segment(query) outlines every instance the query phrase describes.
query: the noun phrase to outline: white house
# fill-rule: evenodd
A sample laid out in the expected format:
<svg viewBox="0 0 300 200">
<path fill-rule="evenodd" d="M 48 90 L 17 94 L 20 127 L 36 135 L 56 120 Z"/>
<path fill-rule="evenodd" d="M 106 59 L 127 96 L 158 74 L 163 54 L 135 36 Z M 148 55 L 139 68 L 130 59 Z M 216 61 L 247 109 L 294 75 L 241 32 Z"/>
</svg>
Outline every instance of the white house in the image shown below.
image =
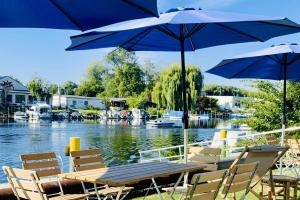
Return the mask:
<svg viewBox="0 0 300 200">
<path fill-rule="evenodd" d="M 10 83 L 12 87 L 9 88 L 7 94 L 7 99 L 6 99 L 10 106 L 27 106 L 25 107 L 31 106 L 32 102 L 33 104 L 33 99 L 29 90 L 27 87 L 17 80 L 9 76 L 4 76 L 0 77 L 0 93 L 4 93 L 2 85 L 4 83 Z M 4 98 L 0 98 L 0 103 L 2 103 L 3 99 Z"/>
<path fill-rule="evenodd" d="M 221 110 L 230 110 L 234 112 L 241 110 L 243 107 L 243 105 L 241 101 L 244 100 L 248 99 L 248 97 L 230 96 L 207 96 L 207 97 L 216 99 L 218 100 L 217 103 L 219 106 Z"/>
<path fill-rule="evenodd" d="M 94 97 L 90 97 L 71 95 L 64 95 L 56 94 L 52 96 L 52 107 L 61 108 L 68 108 L 81 109 L 85 109 L 89 107 L 87 106 L 91 106 L 95 108 L 105 109 L 106 107 L 100 98 Z"/>
</svg>

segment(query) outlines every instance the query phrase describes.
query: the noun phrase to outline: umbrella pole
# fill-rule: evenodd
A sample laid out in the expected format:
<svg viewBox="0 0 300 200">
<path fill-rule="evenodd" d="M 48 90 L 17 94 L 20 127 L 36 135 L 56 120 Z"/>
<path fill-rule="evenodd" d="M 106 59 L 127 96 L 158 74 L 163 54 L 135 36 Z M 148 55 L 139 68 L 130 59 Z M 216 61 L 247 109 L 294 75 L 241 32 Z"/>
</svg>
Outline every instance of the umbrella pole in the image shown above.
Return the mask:
<svg viewBox="0 0 300 200">
<path fill-rule="evenodd" d="M 185 41 L 184 35 L 184 24 L 180 25 L 180 40 L 181 58 L 182 76 L 182 88 L 183 106 L 183 119 L 184 137 L 184 163 L 187 163 L 188 145 L 188 110 L 187 106 L 186 89 L 186 75 L 185 62 L 185 58 L 184 39 Z"/>
<path fill-rule="evenodd" d="M 285 60 L 284 67 L 283 65 L 284 69 L 284 75 L 283 92 L 283 100 L 282 117 L 282 129 L 281 142 L 281 146 L 284 146 L 285 142 L 284 143 L 285 138 L 285 134 L 286 118 L 286 83 L 287 79 L 286 81 L 287 73 L 287 61 L 286 63 L 287 57 Z M 282 166 L 283 162 L 282 164 L 282 159 L 280 159 L 280 174 L 284 173 L 283 172 Z"/>
<path fill-rule="evenodd" d="M 286 118 L 286 79 L 287 67 L 285 63 L 284 68 L 284 75 L 283 92 L 283 100 L 282 117 L 282 131 L 281 142 L 281 146 L 285 145 L 284 144 L 285 134 Z"/>
</svg>

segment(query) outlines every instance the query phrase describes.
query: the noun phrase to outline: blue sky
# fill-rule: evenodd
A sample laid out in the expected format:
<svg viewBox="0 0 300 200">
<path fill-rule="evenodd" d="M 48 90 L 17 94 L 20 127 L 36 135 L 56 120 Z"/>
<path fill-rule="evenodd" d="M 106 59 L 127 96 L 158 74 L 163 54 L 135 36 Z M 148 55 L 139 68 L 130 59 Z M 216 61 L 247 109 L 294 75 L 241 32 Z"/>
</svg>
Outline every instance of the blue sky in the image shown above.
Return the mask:
<svg viewBox="0 0 300 200">
<path fill-rule="evenodd" d="M 70 44 L 69 37 L 71 35 L 79 34 L 79 31 L 54 30 L 44 29 L 0 29 L 0 36 L 1 40 L 0 49 L 1 55 L 0 63 L 1 75 L 9 75 L 17 78 L 21 81 L 25 83 L 33 77 L 38 76 L 44 77 L 51 82 L 60 84 L 68 80 L 78 82 L 83 78 L 86 67 L 96 61 L 101 61 L 103 57 L 110 49 L 79 51 L 67 52 L 63 50 Z M 271 16 L 279 16 L 287 17 L 294 21 L 300 23 L 300 14 L 299 10 L 300 4 L 300 0 L 199 0 L 158 0 L 158 5 L 161 12 L 173 7 L 183 6 L 214 10 L 228 11 L 253 14 Z M 300 43 L 300 33 L 291 35 L 275 38 L 264 43 L 250 43 L 230 45 L 215 47 L 200 50 L 186 54 L 186 63 L 191 64 L 199 65 L 203 72 L 215 65 L 223 59 L 239 54 L 264 48 L 274 44 L 289 42 Z M 169 64 L 180 62 L 180 53 L 170 53 L 140 52 L 136 54 L 142 60 L 151 60 L 156 65 L 157 71 L 165 67 Z M 210 83 L 246 87 L 248 83 L 235 80 L 229 80 L 204 73 L 205 84 Z"/>
</svg>

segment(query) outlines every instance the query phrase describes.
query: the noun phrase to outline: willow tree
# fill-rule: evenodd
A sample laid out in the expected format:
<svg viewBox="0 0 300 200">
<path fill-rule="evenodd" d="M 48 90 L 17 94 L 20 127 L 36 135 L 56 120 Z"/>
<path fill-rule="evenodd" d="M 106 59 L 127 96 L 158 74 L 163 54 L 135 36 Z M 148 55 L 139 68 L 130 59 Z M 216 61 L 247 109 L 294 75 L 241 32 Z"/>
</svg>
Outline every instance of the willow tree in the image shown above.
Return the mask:
<svg viewBox="0 0 300 200">
<path fill-rule="evenodd" d="M 181 73 L 181 69 L 180 65 L 174 64 L 176 65 L 172 65 L 160 73 L 157 80 L 152 92 L 152 98 L 153 102 L 157 103 L 160 108 L 166 108 L 172 110 L 183 110 L 182 94 Z M 186 69 L 187 91 L 188 106 L 189 110 L 194 110 L 196 105 L 197 98 L 200 96 L 202 87 L 203 79 L 200 68 L 197 66 L 188 65 Z"/>
</svg>

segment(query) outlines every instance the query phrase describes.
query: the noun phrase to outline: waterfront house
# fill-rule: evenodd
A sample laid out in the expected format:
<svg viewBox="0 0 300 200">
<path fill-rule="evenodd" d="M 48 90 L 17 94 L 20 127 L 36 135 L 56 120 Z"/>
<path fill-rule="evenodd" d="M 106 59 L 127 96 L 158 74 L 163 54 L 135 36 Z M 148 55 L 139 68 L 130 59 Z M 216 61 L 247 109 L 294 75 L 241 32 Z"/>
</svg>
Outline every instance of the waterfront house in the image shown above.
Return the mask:
<svg viewBox="0 0 300 200">
<path fill-rule="evenodd" d="M 15 110 L 17 110 L 22 107 L 27 108 L 31 106 L 33 102 L 33 99 L 30 92 L 28 88 L 19 81 L 9 76 L 1 76 L 0 79 L 0 91 L 1 95 L 0 102 L 1 105 L 7 104 L 7 106 L 4 106 L 9 108 L 10 112 L 12 112 Z M 8 87 L 4 86 L 6 85 L 10 85 Z"/>
<path fill-rule="evenodd" d="M 101 109 L 105 109 L 106 107 L 102 100 L 100 98 L 94 97 L 89 97 L 73 95 L 68 95 L 54 94 L 52 97 L 52 107 L 56 108 L 60 108 L 67 109 L 65 108 L 78 109 L 86 109 L 90 107 Z"/>
<path fill-rule="evenodd" d="M 247 99 L 249 97 L 232 96 L 207 96 L 207 97 L 216 99 L 218 100 L 217 102 L 221 110 L 229 110 L 234 112 L 238 112 L 239 110 L 243 109 L 243 105 L 242 101 Z"/>
</svg>

